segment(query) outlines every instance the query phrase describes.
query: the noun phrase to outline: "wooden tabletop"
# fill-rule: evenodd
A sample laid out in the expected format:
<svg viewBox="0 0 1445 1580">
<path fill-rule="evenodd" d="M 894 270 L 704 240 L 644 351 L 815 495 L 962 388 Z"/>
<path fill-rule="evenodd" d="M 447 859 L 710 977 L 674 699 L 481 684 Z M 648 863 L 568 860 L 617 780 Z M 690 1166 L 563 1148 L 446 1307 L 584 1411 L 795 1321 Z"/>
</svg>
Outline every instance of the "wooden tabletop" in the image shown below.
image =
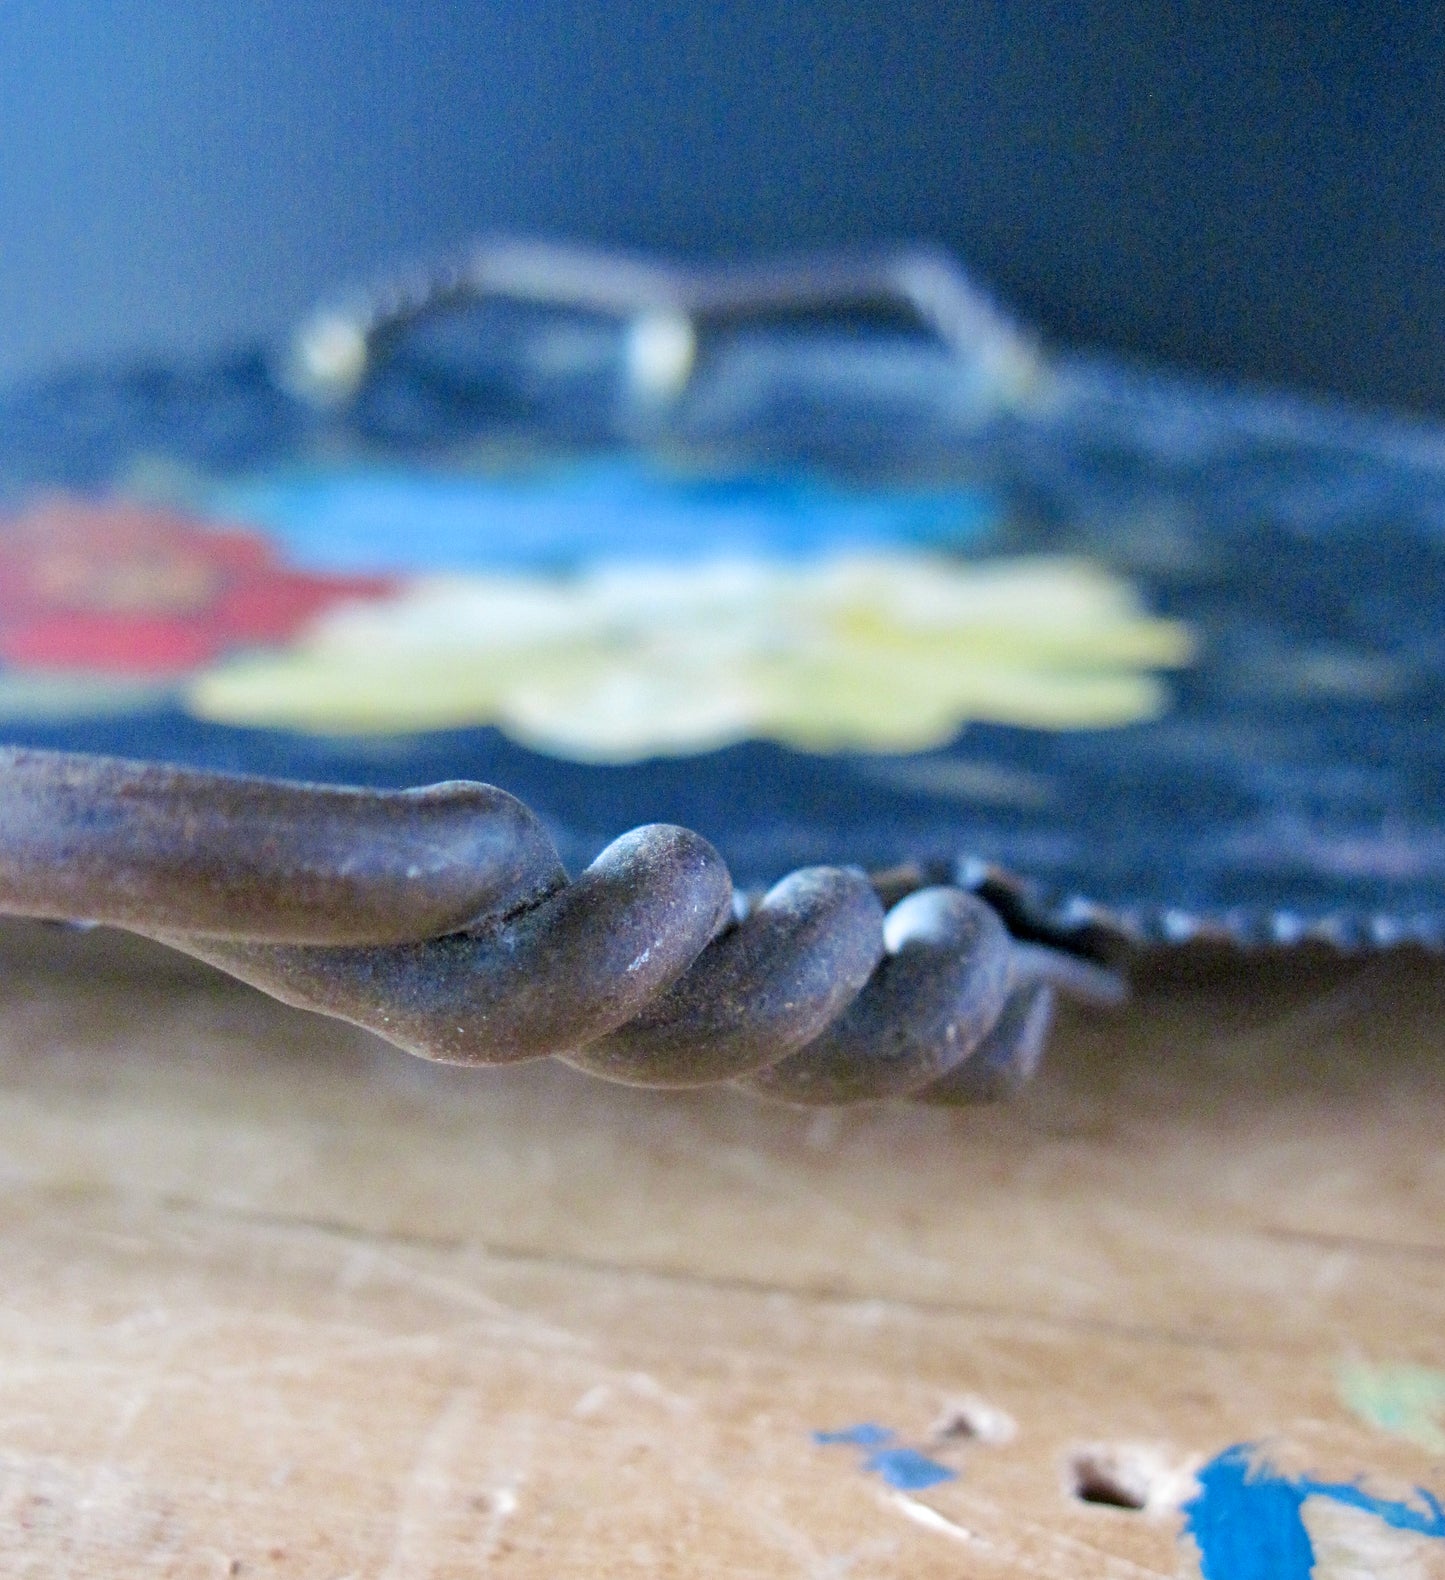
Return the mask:
<svg viewBox="0 0 1445 1580">
<path fill-rule="evenodd" d="M 900 1106 L 808 1114 L 725 1091 L 666 1095 L 605 1086 L 554 1064 L 475 1072 L 423 1065 L 343 1026 L 298 1014 L 140 943 L 10 923 L 0 936 L 0 1567 L 9 1576 L 526 1577 L 1089 1577 L 1445 1575 L 1445 1514 L 1436 1533 L 1430 1498 L 1445 1491 L 1445 966 L 1407 956 L 1350 962 L 1187 961 L 1153 974 L 1125 1015 L 1066 1023 L 1038 1087 L 1011 1108 L 956 1113 Z"/>
</svg>

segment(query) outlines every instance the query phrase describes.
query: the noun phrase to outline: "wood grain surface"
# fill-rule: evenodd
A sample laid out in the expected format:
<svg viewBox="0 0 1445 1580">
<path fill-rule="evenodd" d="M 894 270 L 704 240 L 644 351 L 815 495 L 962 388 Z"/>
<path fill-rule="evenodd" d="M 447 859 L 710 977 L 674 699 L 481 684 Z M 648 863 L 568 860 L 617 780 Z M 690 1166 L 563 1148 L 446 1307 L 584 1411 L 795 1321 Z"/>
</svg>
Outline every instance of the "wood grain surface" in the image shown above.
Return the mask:
<svg viewBox="0 0 1445 1580">
<path fill-rule="evenodd" d="M 1394 1507 L 1445 1494 L 1445 1441 L 1433 1436 L 1429 1381 L 1445 1369 L 1445 966 L 1406 956 L 1355 962 L 1184 960 L 1150 974 L 1128 1014 L 1066 1023 L 1038 1088 L 1011 1108 L 955 1113 L 900 1106 L 805 1114 L 727 1092 L 656 1094 L 605 1086 L 552 1064 L 478 1073 L 424 1065 L 350 1029 L 297 1013 L 120 935 L 9 925 L 0 938 L 0 1573 L 9 1576 L 476 1576 L 1118 1577 L 1199 1575 L 1200 1472 L 1233 1444 L 1251 1444 L 1274 1476 L 1357 1486 Z M 1304 1503 L 1316 1574 L 1445 1575 L 1445 1544 L 1342 1500 Z M 915 1457 L 877 1462 L 867 1444 L 816 1439 L 867 1424 Z M 1215 1561 L 1207 1580 L 1248 1580 L 1256 1571 Z"/>
</svg>

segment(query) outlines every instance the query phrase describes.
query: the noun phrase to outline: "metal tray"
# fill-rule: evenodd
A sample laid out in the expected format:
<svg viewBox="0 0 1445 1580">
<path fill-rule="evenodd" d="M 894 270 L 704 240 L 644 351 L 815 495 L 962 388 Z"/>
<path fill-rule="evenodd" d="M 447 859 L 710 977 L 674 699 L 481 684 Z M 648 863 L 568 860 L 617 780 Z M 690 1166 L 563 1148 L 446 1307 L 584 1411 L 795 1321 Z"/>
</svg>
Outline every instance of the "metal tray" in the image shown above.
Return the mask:
<svg viewBox="0 0 1445 1580">
<path fill-rule="evenodd" d="M 1445 944 L 1445 429 L 1038 348 L 943 259 L 915 253 L 700 274 L 558 249 L 491 245 L 452 270 L 325 312 L 284 356 L 264 348 L 201 365 L 126 365 L 76 372 L 0 396 L 0 739 L 378 787 L 465 777 L 501 784 L 537 809 L 570 865 L 580 866 L 623 828 L 663 819 L 701 831 L 747 885 L 822 861 L 911 869 L 985 891 L 1019 930 L 1128 946 L 1205 937 L 1249 943 Z"/>
</svg>

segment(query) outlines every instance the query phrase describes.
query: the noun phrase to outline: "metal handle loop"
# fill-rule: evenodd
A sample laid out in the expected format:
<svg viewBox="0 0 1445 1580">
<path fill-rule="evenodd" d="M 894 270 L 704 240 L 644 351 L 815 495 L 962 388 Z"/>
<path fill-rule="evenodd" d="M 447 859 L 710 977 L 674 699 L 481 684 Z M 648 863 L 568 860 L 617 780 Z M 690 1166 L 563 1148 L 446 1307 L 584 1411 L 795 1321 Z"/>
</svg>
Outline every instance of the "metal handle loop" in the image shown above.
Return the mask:
<svg viewBox="0 0 1445 1580">
<path fill-rule="evenodd" d="M 320 406 L 345 402 L 359 391 L 389 347 L 416 323 L 470 302 L 504 301 L 598 314 L 629 323 L 628 370 L 634 393 L 652 399 L 675 397 L 685 388 L 695 368 L 701 336 L 715 327 L 853 312 L 909 318 L 960 360 L 978 363 L 1006 389 L 1026 387 L 1036 372 L 1040 353 L 1032 340 L 941 250 L 917 245 L 787 259 L 768 263 L 689 266 L 547 241 L 495 238 L 478 243 L 461 259 L 398 276 L 350 301 L 320 308 L 302 323 L 293 338 L 287 371 L 290 386 Z"/>
<path fill-rule="evenodd" d="M 830 1104 L 908 1096 L 935 1102 L 981 1102 L 1017 1089 L 1037 1064 L 1057 991 L 1109 1005 L 1125 992 L 1115 973 L 1062 951 L 1012 939 L 996 912 L 967 890 L 939 885 L 909 893 L 886 910 L 876 887 L 859 869 L 816 867 L 790 874 L 749 910 L 736 899 L 723 858 L 695 832 L 653 824 L 620 836 L 570 884 L 539 820 L 517 800 L 490 786 L 459 782 L 402 792 L 285 783 L 69 753 L 0 748 L 0 913 L 105 921 L 159 939 L 291 1004 L 362 1025 L 419 1057 L 478 1066 L 556 1055 L 601 1078 L 646 1086 L 696 1086 L 730 1080 L 794 1104 Z"/>
</svg>

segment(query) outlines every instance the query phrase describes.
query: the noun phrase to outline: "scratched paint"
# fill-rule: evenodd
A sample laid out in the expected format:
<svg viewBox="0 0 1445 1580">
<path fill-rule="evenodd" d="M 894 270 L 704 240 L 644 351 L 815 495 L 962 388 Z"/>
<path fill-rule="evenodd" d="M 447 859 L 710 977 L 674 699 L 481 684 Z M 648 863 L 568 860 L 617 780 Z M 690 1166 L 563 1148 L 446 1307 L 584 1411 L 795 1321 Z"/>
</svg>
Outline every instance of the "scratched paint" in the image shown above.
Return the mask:
<svg viewBox="0 0 1445 1580">
<path fill-rule="evenodd" d="M 1342 1365 L 1337 1379 L 1342 1400 L 1350 1410 L 1373 1427 L 1413 1443 L 1434 1454 L 1445 1454 L 1445 1372 L 1417 1365 L 1356 1362 Z"/>
<path fill-rule="evenodd" d="M 923 1490 L 957 1478 L 957 1472 L 910 1448 L 886 1448 L 869 1456 L 863 1463 L 864 1470 L 878 1475 L 894 1489 L 907 1492 Z"/>
<path fill-rule="evenodd" d="M 1445 1539 L 1445 1509 L 1434 1495 L 1419 1487 L 1410 1501 L 1383 1499 L 1370 1494 L 1357 1482 L 1325 1482 L 1308 1477 L 1286 1478 L 1271 1468 L 1254 1445 L 1243 1444 L 1226 1449 L 1198 1473 L 1199 1492 L 1183 1506 L 1185 1529 L 1197 1547 L 1202 1580 L 1325 1580 L 1316 1566 L 1317 1553 L 1304 1517 L 1308 1500 L 1319 1499 L 1368 1515 L 1388 1529 L 1431 1539 Z"/>
<path fill-rule="evenodd" d="M 846 1445 L 864 1447 L 878 1447 L 892 1442 L 896 1434 L 892 1430 L 870 1422 L 866 1422 L 834 1431 L 814 1431 L 813 1436 L 815 1443 L 825 1446 L 834 1445 Z"/>
<path fill-rule="evenodd" d="M 843 1445 L 875 1450 L 862 1458 L 861 1467 L 865 1472 L 877 1475 L 890 1486 L 901 1492 L 919 1491 L 957 1478 L 957 1472 L 914 1449 L 904 1446 L 892 1446 L 897 1436 L 892 1430 L 872 1422 L 865 1422 L 840 1429 L 814 1431 L 813 1441 L 822 1446 Z"/>
</svg>

